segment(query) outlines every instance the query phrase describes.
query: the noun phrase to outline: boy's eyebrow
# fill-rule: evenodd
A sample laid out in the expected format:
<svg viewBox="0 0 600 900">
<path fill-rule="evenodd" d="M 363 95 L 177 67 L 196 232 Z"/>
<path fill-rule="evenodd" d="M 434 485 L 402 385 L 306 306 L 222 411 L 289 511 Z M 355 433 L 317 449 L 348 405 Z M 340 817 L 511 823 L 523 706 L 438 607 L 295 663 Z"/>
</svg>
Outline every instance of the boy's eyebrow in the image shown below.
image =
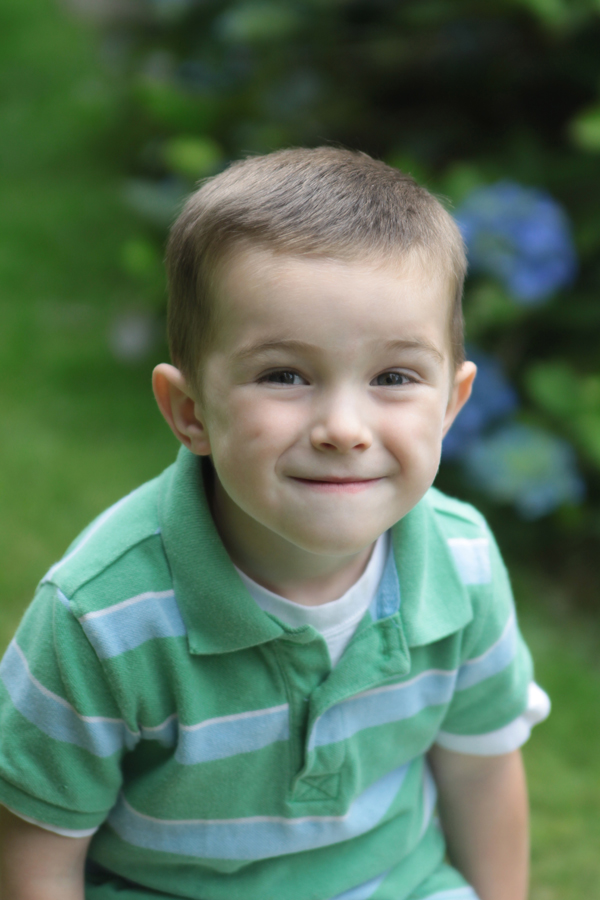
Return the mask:
<svg viewBox="0 0 600 900">
<path fill-rule="evenodd" d="M 257 342 L 241 348 L 239 352 L 234 355 L 236 359 L 241 361 L 271 351 L 305 352 L 319 349 L 310 343 L 291 339 L 272 339 Z M 411 340 L 406 339 L 402 340 L 394 340 L 384 343 L 382 350 L 386 352 L 413 350 L 426 353 L 440 363 L 444 363 L 444 356 L 433 344 L 426 340 L 420 339 Z"/>
<path fill-rule="evenodd" d="M 306 342 L 290 339 L 270 339 L 272 340 L 260 341 L 241 348 L 239 352 L 234 355 L 236 359 L 241 360 L 274 350 L 281 350 L 293 352 L 314 351 L 316 347 Z"/>
<path fill-rule="evenodd" d="M 419 339 L 417 340 L 395 340 L 387 342 L 383 348 L 387 351 L 394 351 L 415 350 L 420 352 L 424 352 L 433 357 L 438 363 L 444 363 L 444 356 L 435 345 L 426 340 Z"/>
</svg>

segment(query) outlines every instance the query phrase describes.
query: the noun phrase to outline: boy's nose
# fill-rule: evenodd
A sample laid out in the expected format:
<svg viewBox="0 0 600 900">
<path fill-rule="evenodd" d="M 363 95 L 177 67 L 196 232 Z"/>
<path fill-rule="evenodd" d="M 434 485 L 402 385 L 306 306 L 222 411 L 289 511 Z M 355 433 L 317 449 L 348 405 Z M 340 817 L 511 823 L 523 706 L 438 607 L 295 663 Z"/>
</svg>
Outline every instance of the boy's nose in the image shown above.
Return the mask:
<svg viewBox="0 0 600 900">
<path fill-rule="evenodd" d="M 331 403 L 326 410 L 323 410 L 312 428 L 310 437 L 312 446 L 316 449 L 323 451 L 336 451 L 345 453 L 354 450 L 366 450 L 372 445 L 372 435 L 370 430 L 364 422 L 355 408 L 347 402 L 339 400 Z"/>
</svg>

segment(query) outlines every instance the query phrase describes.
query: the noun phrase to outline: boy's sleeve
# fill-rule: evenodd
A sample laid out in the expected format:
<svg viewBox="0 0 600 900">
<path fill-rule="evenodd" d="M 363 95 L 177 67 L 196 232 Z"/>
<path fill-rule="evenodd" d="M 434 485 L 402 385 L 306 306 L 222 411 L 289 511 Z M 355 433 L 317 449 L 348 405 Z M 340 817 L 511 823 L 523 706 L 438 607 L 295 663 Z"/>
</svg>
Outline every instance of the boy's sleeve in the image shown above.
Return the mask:
<svg viewBox="0 0 600 900">
<path fill-rule="evenodd" d="M 98 828 L 114 804 L 121 784 L 121 761 L 123 754 L 137 743 L 137 735 L 123 720 L 98 659 L 69 607 L 68 601 L 55 585 L 47 583 L 40 587 L 0 665 L 0 802 L 21 817 L 61 833 L 83 836 Z"/>
<path fill-rule="evenodd" d="M 483 568 L 488 570 L 491 580 L 477 592 L 474 604 L 474 620 L 465 632 L 462 663 L 457 675 L 455 692 L 435 742 L 448 749 L 472 755 L 500 755 L 517 749 L 528 739 L 532 727 L 549 715 L 550 701 L 546 694 L 533 680 L 533 667 L 529 651 L 519 631 L 509 578 L 493 536 L 487 531 L 486 541 L 489 560 Z M 483 545 L 478 541 L 478 554 Z"/>
</svg>

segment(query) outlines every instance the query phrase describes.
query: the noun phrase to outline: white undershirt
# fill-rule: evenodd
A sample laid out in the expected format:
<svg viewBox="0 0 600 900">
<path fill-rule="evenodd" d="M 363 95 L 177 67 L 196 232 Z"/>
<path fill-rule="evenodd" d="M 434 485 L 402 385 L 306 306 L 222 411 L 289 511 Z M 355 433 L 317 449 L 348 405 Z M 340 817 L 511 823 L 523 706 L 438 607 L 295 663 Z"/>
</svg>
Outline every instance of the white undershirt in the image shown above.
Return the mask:
<svg viewBox="0 0 600 900">
<path fill-rule="evenodd" d="M 367 566 L 360 578 L 339 598 L 317 606 L 306 606 L 285 598 L 261 586 L 236 567 L 237 572 L 253 598 L 262 609 L 292 627 L 310 625 L 322 635 L 328 647 L 332 668 L 336 665 L 355 632 L 360 622 L 376 595 L 382 577 L 389 548 L 389 537 L 384 533 L 376 541 Z"/>
</svg>

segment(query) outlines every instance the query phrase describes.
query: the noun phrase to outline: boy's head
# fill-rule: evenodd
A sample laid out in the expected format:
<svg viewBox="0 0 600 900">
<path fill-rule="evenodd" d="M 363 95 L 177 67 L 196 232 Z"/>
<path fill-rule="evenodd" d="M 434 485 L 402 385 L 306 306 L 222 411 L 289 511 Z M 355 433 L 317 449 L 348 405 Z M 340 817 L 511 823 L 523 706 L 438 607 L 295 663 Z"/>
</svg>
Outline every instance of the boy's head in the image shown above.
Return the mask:
<svg viewBox="0 0 600 900">
<path fill-rule="evenodd" d="M 242 162 L 206 183 L 190 200 L 172 232 L 168 256 L 171 291 L 169 319 L 173 366 L 163 364 L 155 370 L 154 389 L 160 408 L 177 437 L 196 454 L 210 456 L 216 473 L 214 514 L 227 547 L 237 561 L 264 555 L 270 560 L 305 553 L 337 557 L 359 553 L 416 504 L 433 482 L 439 462 L 442 438 L 469 394 L 476 367 L 463 361 L 460 295 L 465 266 L 462 242 L 456 226 L 437 201 L 406 176 L 361 154 L 325 148 L 287 151 Z"/>
<path fill-rule="evenodd" d="M 166 257 L 170 289 L 168 328 L 171 357 L 190 383 L 197 386 L 201 360 L 214 335 L 216 318 L 214 285 L 220 262 L 246 246 L 269 250 L 283 256 L 389 263 L 415 256 L 427 270 L 441 274 L 448 286 L 448 331 L 452 362 L 456 368 L 464 361 L 463 324 L 461 301 L 466 262 L 462 239 L 456 224 L 437 199 L 407 175 L 362 153 L 328 147 L 313 149 L 291 149 L 240 161 L 207 182 L 192 196 L 172 229 Z"/>
</svg>

